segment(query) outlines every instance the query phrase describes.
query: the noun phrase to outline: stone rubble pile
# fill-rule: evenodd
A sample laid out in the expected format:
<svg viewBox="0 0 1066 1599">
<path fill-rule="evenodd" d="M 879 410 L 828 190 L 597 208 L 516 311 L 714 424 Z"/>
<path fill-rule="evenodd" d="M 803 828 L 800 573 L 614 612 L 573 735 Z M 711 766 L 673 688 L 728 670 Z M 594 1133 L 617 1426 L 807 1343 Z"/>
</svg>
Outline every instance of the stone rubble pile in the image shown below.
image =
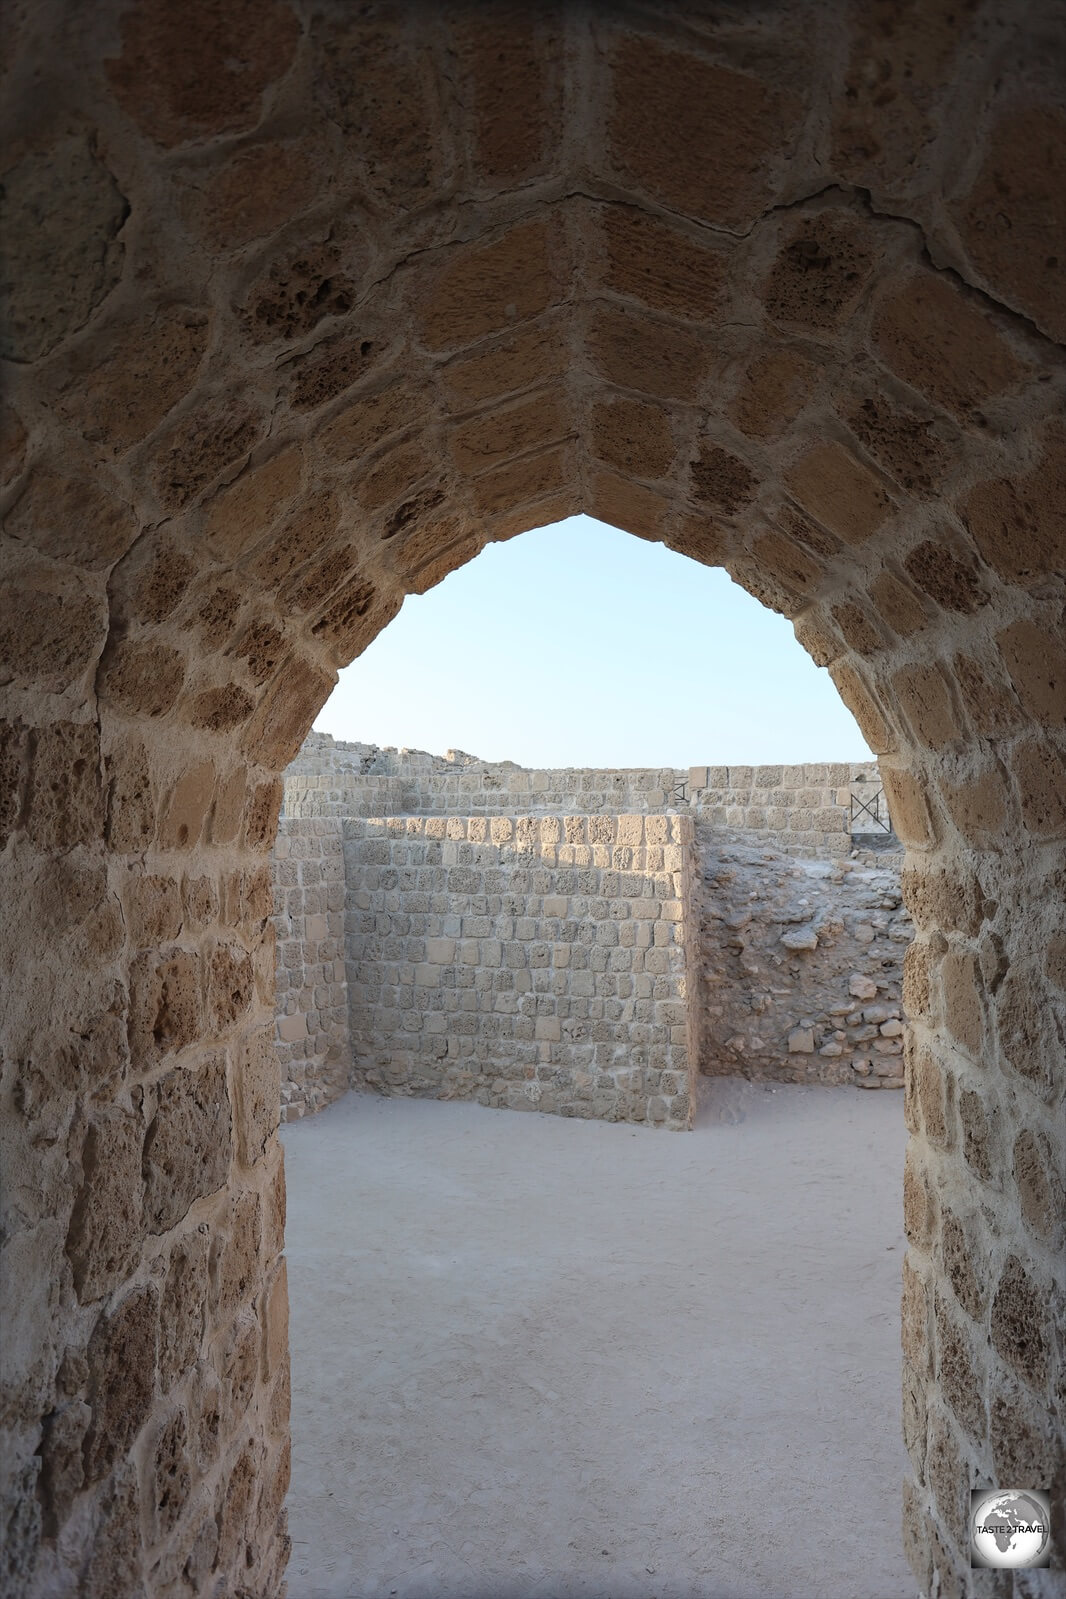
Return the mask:
<svg viewBox="0 0 1066 1599">
<path fill-rule="evenodd" d="M 697 829 L 702 865 L 701 948 L 702 1072 L 707 1075 L 738 1073 L 758 1080 L 853 1082 L 864 1088 L 903 1087 L 902 960 L 913 931 L 910 917 L 902 906 L 897 866 L 858 861 L 803 862 L 763 844 L 755 845 L 704 826 Z"/>
</svg>

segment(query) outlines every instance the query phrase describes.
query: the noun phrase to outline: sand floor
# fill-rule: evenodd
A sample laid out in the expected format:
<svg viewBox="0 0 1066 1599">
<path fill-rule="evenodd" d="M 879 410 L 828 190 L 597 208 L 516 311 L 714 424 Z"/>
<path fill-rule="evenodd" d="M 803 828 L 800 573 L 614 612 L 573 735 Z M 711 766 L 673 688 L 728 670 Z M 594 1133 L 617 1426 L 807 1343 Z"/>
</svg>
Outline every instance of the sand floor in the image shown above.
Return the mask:
<svg viewBox="0 0 1066 1599">
<path fill-rule="evenodd" d="M 290 1599 L 915 1599 L 900 1540 L 899 1299 L 903 1133 L 901 1094 L 710 1082 L 695 1132 L 683 1134 L 446 1103 L 349 1095 L 322 1114 L 284 1129 L 288 1180 L 293 1402 Z"/>
</svg>

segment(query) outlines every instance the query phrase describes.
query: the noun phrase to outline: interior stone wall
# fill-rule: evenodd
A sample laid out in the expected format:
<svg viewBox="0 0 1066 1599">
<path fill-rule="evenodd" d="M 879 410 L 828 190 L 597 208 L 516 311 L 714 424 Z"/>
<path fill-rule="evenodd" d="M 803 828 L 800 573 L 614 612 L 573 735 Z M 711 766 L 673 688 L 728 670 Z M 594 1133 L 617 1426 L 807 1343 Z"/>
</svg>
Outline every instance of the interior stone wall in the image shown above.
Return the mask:
<svg viewBox="0 0 1066 1599">
<path fill-rule="evenodd" d="M 1066 21 L 1042 0 L 872 6 L 865 0 L 757 0 L 753 7 L 350 5 L 238 0 L 58 1 L 11 11 L 3 58 L 4 611 L 0 827 L 4 898 L 0 1089 L 4 1146 L 3 1581 L 11 1593 L 278 1595 L 284 1582 L 287 1364 L 269 857 L 288 763 L 336 680 L 402 604 L 497 540 L 580 510 L 729 572 L 785 616 L 855 714 L 879 763 L 906 860 L 902 889 L 917 932 L 906 961 L 907 1257 L 903 1287 L 906 1548 L 923 1595 L 973 1592 L 964 1531 L 971 1484 L 1047 1483 L 1064 1526 L 1062 1107 L 1066 1053 L 1066 655 L 1063 650 Z"/>
<path fill-rule="evenodd" d="M 416 817 L 346 821 L 343 825 L 348 884 L 348 988 L 351 1011 L 352 1083 L 386 1093 L 477 1099 L 483 1104 L 680 1128 L 691 1125 L 699 1049 L 699 1007 L 690 1001 L 690 959 L 696 939 L 692 821 L 681 816 L 589 816 Z"/>
<path fill-rule="evenodd" d="M 273 919 L 276 941 L 276 1016 L 275 1045 L 280 1065 L 282 1122 L 291 1121 L 324 1108 L 348 1088 L 350 1049 L 345 953 L 345 881 L 341 824 L 325 819 L 301 820 L 281 817 L 273 855 L 274 909 Z"/>
</svg>

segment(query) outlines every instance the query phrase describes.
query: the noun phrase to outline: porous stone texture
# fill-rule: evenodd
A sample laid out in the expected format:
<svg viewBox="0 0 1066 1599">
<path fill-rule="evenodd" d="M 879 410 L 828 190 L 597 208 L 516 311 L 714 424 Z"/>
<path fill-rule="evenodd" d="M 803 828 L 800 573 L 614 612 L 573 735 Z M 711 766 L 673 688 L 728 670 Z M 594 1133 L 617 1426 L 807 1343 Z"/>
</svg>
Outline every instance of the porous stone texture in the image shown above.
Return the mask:
<svg viewBox="0 0 1066 1599">
<path fill-rule="evenodd" d="M 348 1085 L 350 1058 L 347 982 L 345 960 L 345 868 L 341 825 L 325 819 L 304 820 L 281 818 L 273 858 L 276 947 L 276 1048 L 280 1066 L 282 1121 L 289 1121 L 320 1109 L 343 1093 Z"/>
<path fill-rule="evenodd" d="M 695 1103 L 699 1010 L 689 988 L 695 929 L 693 822 L 681 816 L 535 816 L 357 819 L 343 823 L 348 883 L 348 987 L 351 1010 L 352 1083 L 387 1093 L 477 1099 L 484 1104 L 686 1129 Z"/>
<path fill-rule="evenodd" d="M 582 510 L 713 565 L 785 615 L 867 731 L 907 856 L 902 889 L 917 932 L 908 962 L 905 1382 L 911 1396 L 905 1542 L 922 1593 L 974 1591 L 959 1512 L 969 1485 L 1032 1474 L 1064 1523 L 1062 1250 L 1039 1194 L 1061 1181 L 1066 1005 L 1059 950 L 1066 888 L 1061 637 L 1064 601 L 1062 293 L 1066 25 L 1058 8 L 1009 0 L 933 8 L 833 0 L 766 0 L 756 6 L 528 7 L 498 13 L 502 49 L 477 36 L 481 7 L 453 0 L 426 8 L 164 0 L 12 8 L 4 41 L 6 260 L 32 264 L 7 311 L 4 674 L 0 724 L 3 1010 L 3 1583 L 11 1593 L 278 1595 L 283 1582 L 286 1386 L 277 1100 L 270 870 L 284 770 L 347 664 L 400 608 L 495 540 Z M 139 1151 L 170 1073 L 190 1073 L 187 1106 L 201 1136 L 199 1192 L 184 1217 L 153 1233 Z M 203 1114 L 214 1095 L 220 1054 L 231 1116 Z M 160 880 L 158 915 L 132 908 Z M 114 1225 L 90 1223 L 97 1191 Z"/>
</svg>

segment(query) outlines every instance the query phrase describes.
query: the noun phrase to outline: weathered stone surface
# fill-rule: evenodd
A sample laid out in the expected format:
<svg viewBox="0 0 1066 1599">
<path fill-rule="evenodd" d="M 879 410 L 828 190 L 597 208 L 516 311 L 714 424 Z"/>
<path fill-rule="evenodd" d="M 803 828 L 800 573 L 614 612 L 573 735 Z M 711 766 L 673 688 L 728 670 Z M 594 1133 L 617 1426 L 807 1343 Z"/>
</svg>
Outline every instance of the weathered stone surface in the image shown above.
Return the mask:
<svg viewBox="0 0 1066 1599">
<path fill-rule="evenodd" d="M 660 411 L 639 402 L 620 398 L 610 402 L 605 402 L 597 408 L 594 424 L 597 453 L 618 470 L 637 477 L 656 478 L 663 476 L 674 459 L 675 445 L 666 420 Z"/>
<path fill-rule="evenodd" d="M 20 497 L 5 518 L 5 529 L 16 538 L 33 544 L 48 556 L 76 562 L 79 568 L 95 569 L 109 566 L 128 549 L 136 537 L 137 526 L 128 504 L 121 499 L 110 473 L 102 470 L 91 477 L 69 475 L 69 471 L 43 463 L 33 470 Z"/>
<path fill-rule="evenodd" d="M 961 514 L 982 556 L 1005 582 L 1031 584 L 1040 581 L 1042 573 L 1061 562 L 1066 546 L 1066 514 L 1064 494 L 1066 483 L 1066 444 L 1060 431 L 1052 435 L 1047 453 L 1034 470 L 1006 479 L 1000 477 L 978 483 L 962 501 Z"/>
<path fill-rule="evenodd" d="M 231 1111 L 227 1092 L 224 1056 L 215 1055 L 199 1068 L 179 1068 L 169 1073 L 156 1087 L 154 1114 L 144 1138 L 145 1211 L 149 1229 L 156 1234 L 167 1231 L 181 1220 L 198 1197 L 214 1192 L 224 1185 L 229 1172 Z"/>
<path fill-rule="evenodd" d="M 83 1591 L 88 1599 L 110 1599 L 114 1594 L 133 1595 L 144 1588 L 144 1547 L 141 1528 L 137 1475 L 131 1462 L 120 1468 L 104 1487 L 101 1497 L 101 1515 L 83 1577 Z"/>
<path fill-rule="evenodd" d="M 417 318 L 425 343 L 432 350 L 455 349 L 487 334 L 506 331 L 511 324 L 542 313 L 551 304 L 558 287 L 558 269 L 552 260 L 551 235 L 544 223 L 518 224 L 490 244 L 462 247 L 445 255 L 440 265 L 425 274 L 417 298 Z"/>
<path fill-rule="evenodd" d="M 316 63 L 315 91 L 327 112 L 349 137 L 354 137 L 361 157 L 364 181 L 373 192 L 399 204 L 412 205 L 432 194 L 442 178 L 447 152 L 442 146 L 437 84 L 424 38 L 405 37 L 402 29 L 354 13 L 315 31 Z"/>
<path fill-rule="evenodd" d="M 1049 1308 L 1047 1291 L 1041 1289 L 1020 1259 L 1011 1255 L 1005 1264 L 991 1304 L 990 1327 L 992 1342 L 1005 1360 L 1013 1367 L 1023 1383 L 1039 1391 L 1045 1386 L 1049 1356 Z"/>
<path fill-rule="evenodd" d="M 637 300 L 646 307 L 704 324 L 714 319 L 724 299 L 729 257 L 721 247 L 708 247 L 702 240 L 630 208 L 605 208 L 602 217 L 605 286 L 618 295 Z M 661 270 L 663 258 L 671 260 L 671 272 L 665 277 Z"/>
<path fill-rule="evenodd" d="M 943 277 L 927 272 L 912 276 L 882 300 L 874 322 L 875 345 L 889 369 L 920 392 L 961 418 L 973 416 L 988 399 L 1016 385 L 1023 376 L 1023 367 L 998 335 L 979 301 L 969 297 Z"/>
<path fill-rule="evenodd" d="M 0 220 L 5 240 L 2 298 L 6 309 L 0 351 L 6 358 L 21 362 L 34 362 L 83 325 L 119 280 L 125 251 L 119 235 L 130 209 L 114 178 L 83 133 L 69 133 L 50 147 L 29 151 L 2 176 Z"/>
<path fill-rule="evenodd" d="M 160 1389 L 165 1392 L 177 1382 L 198 1358 L 203 1337 L 208 1288 L 208 1241 L 200 1232 L 185 1235 L 176 1245 L 170 1255 L 161 1298 L 160 1316 L 159 1371 Z"/>
<path fill-rule="evenodd" d="M 561 17 L 550 3 L 529 11 L 515 5 L 483 13 L 459 14 L 453 36 L 461 68 L 472 93 L 470 134 L 478 177 L 495 185 L 526 180 L 544 169 L 557 142 Z"/>
<path fill-rule="evenodd" d="M 242 150 L 212 175 L 198 204 L 191 207 L 210 243 L 223 250 L 235 249 L 272 234 L 314 199 L 321 176 L 308 149 L 271 140 Z"/>
<path fill-rule="evenodd" d="M 29 794 L 31 808 L 28 830 L 31 839 L 41 852 L 64 851 L 74 845 L 91 841 L 102 834 L 103 808 L 100 787 L 99 734 L 94 724 L 58 722 L 39 730 L 30 771 Z"/>
<path fill-rule="evenodd" d="M 757 485 L 755 475 L 746 463 L 730 452 L 716 445 L 706 444 L 691 469 L 693 498 L 723 514 L 730 515 L 742 510 L 754 497 Z"/>
<path fill-rule="evenodd" d="M 109 331 L 107 362 L 101 363 L 94 349 L 92 355 L 80 352 L 71 364 L 71 379 L 60 408 L 89 441 L 103 443 L 117 454 L 148 436 L 182 397 L 192 388 L 207 345 L 209 324 L 201 312 L 177 306 L 154 310 L 150 316 Z"/>
<path fill-rule="evenodd" d="M 874 260 L 868 228 L 856 216 L 829 211 L 802 216 L 782 237 L 777 256 L 764 288 L 766 310 L 771 319 L 782 324 L 822 330 L 833 329 L 849 316 L 872 275 Z"/>
<path fill-rule="evenodd" d="M 93 1120 L 85 1134 L 81 1152 L 81 1183 L 74 1205 L 66 1245 L 73 1269 L 75 1287 L 83 1303 L 98 1300 L 125 1281 L 138 1258 L 145 1229 L 142 1210 L 141 1159 L 145 1136 L 144 1119 L 136 1112 L 122 1113 L 116 1109 Z"/>
<path fill-rule="evenodd" d="M 616 46 L 612 63 L 614 98 L 608 126 L 611 161 L 618 171 L 632 178 L 655 200 L 671 209 L 727 226 L 750 224 L 771 198 L 775 183 L 768 170 L 772 155 L 782 148 L 799 109 L 793 97 L 746 73 L 730 70 L 683 51 L 664 48 L 648 40 L 628 39 Z M 717 158 L 708 164 L 702 153 L 714 149 Z"/>
<path fill-rule="evenodd" d="M 127 639 L 119 642 L 102 663 L 101 687 L 104 694 L 128 714 L 141 714 L 148 717 L 157 717 L 168 711 L 176 701 L 185 678 L 185 659 L 178 652 L 159 644 L 139 644 Z"/>
<path fill-rule="evenodd" d="M 89 1397 L 93 1418 L 85 1443 L 85 1474 L 90 1483 L 106 1473 L 122 1456 L 150 1414 L 155 1389 L 159 1305 L 157 1291 L 149 1285 L 135 1290 L 98 1322 L 88 1347 Z"/>
<path fill-rule="evenodd" d="M 805 353 L 786 347 L 769 349 L 753 357 L 746 367 L 730 411 L 742 433 L 758 438 L 773 437 L 781 433 L 802 411 L 816 385 L 818 368 Z"/>
<path fill-rule="evenodd" d="M 788 480 L 789 488 L 803 509 L 849 545 L 860 545 L 875 533 L 892 509 L 890 496 L 878 480 L 839 444 L 825 444 L 812 451 L 792 470 Z"/>
<path fill-rule="evenodd" d="M 810 928 L 789 931 L 782 934 L 780 941 L 785 948 L 794 952 L 814 950 L 818 947 L 818 937 L 816 932 Z"/>
<path fill-rule="evenodd" d="M 153 482 L 160 501 L 168 511 L 175 512 L 185 507 L 226 472 L 235 477 L 260 433 L 260 418 L 236 397 L 225 402 L 217 402 L 181 421 L 163 435 L 154 454 Z"/>
<path fill-rule="evenodd" d="M 259 1196 L 250 1190 L 238 1193 L 232 1201 L 225 1233 L 216 1239 L 211 1261 L 211 1276 L 216 1314 L 224 1325 L 257 1289 L 261 1266 L 259 1257 L 262 1238 L 262 1209 Z"/>
<path fill-rule="evenodd" d="M 86 592 L 85 584 L 69 572 L 49 566 L 38 566 L 13 575 L 7 587 L 7 602 L 0 623 L 0 645 L 7 668 L 46 693 L 61 694 L 82 680 L 96 661 L 101 642 L 101 624 L 104 613 L 103 595 Z"/>
<path fill-rule="evenodd" d="M 916 546 L 904 559 L 904 567 L 911 578 L 935 603 L 947 610 L 970 614 L 987 603 L 987 593 L 971 560 L 960 559 L 948 542 L 926 540 Z"/>
<path fill-rule="evenodd" d="M 707 369 L 707 357 L 701 345 L 680 329 L 654 320 L 635 309 L 605 306 L 594 313 L 588 333 L 589 351 L 599 373 L 611 384 L 642 392 L 660 400 L 694 401 L 699 394 Z"/>
<path fill-rule="evenodd" d="M 27 435 L 22 419 L 13 407 L 4 402 L 0 406 L 0 482 L 6 487 L 16 479 L 21 472 L 25 463 Z"/>
<path fill-rule="evenodd" d="M 290 66 L 300 30 L 295 12 L 278 0 L 262 5 L 239 0 L 220 10 L 207 0 L 196 0 L 179 15 L 162 0 L 151 0 L 122 17 L 120 53 L 105 63 L 114 97 L 148 135 L 167 147 L 207 135 L 253 128 L 261 115 L 264 91 Z"/>
<path fill-rule="evenodd" d="M 344 317 L 353 309 L 357 291 L 357 279 L 353 267 L 339 248 L 331 242 L 294 253 L 288 248 L 272 262 L 266 271 L 252 286 L 242 311 L 242 320 L 251 339 L 259 344 L 306 337 L 323 319 Z"/>
<path fill-rule="evenodd" d="M 960 232 L 972 262 L 996 295 L 1033 317 L 1053 338 L 1066 339 L 1066 321 L 1063 316 L 1066 262 L 1066 120 L 1061 111 L 1030 106 L 1003 118 L 993 129 L 976 183 L 956 209 Z"/>
</svg>

